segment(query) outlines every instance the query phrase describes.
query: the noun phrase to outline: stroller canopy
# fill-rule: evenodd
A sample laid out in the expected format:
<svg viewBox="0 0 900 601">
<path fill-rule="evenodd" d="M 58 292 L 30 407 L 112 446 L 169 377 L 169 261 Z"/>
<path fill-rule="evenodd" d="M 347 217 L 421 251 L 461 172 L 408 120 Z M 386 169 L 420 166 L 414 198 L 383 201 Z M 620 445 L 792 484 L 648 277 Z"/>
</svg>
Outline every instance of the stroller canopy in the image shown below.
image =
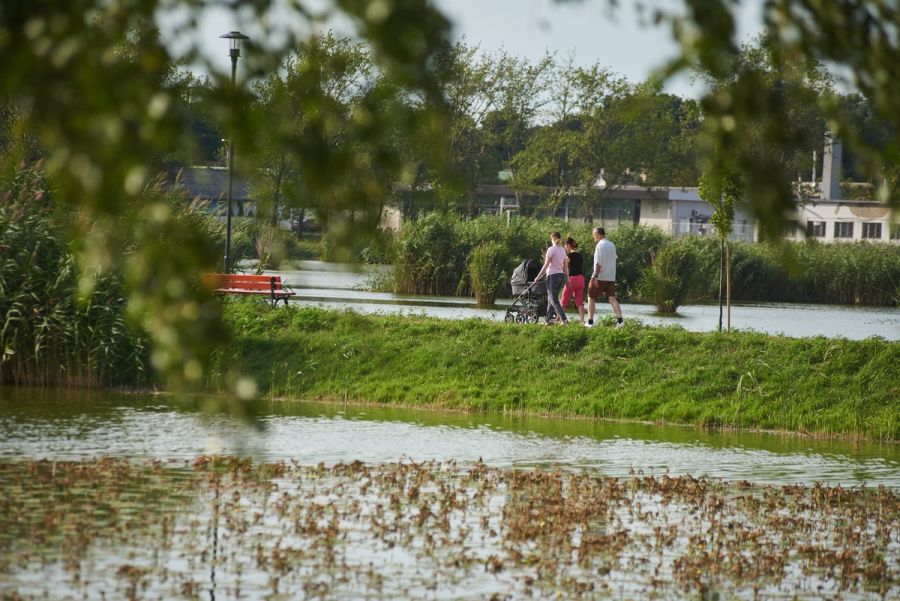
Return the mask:
<svg viewBox="0 0 900 601">
<path fill-rule="evenodd" d="M 510 281 L 512 293 L 516 297 L 511 305 L 507 309 L 507 320 L 516 319 L 515 315 L 521 316 L 528 314 L 535 319 L 545 314 L 546 300 L 545 296 L 547 292 L 545 280 L 535 282 L 536 277 L 540 271 L 541 263 L 527 258 L 514 270 Z"/>
<path fill-rule="evenodd" d="M 525 287 L 534 280 L 540 270 L 540 265 L 535 261 L 530 259 L 526 259 L 514 270 L 510 280 L 510 283 L 513 289 Z"/>
</svg>

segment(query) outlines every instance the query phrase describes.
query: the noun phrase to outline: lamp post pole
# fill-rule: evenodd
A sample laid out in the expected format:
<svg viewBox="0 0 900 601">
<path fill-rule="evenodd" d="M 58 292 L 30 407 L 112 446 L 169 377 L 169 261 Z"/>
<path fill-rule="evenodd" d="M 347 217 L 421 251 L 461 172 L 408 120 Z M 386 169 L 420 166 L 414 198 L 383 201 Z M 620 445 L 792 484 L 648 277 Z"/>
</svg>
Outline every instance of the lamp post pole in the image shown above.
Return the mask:
<svg viewBox="0 0 900 601">
<path fill-rule="evenodd" d="M 227 171 L 228 175 L 227 194 L 226 233 L 225 273 L 230 273 L 232 268 L 231 261 L 231 231 L 232 209 L 233 179 L 234 148 L 233 133 L 228 142 L 227 157 Z M 230 44 L 231 74 L 231 79 L 232 93 L 235 93 L 237 60 L 240 55 L 240 41 L 249 39 L 249 37 L 237 31 L 232 31 L 219 37 L 229 39 Z"/>
</svg>

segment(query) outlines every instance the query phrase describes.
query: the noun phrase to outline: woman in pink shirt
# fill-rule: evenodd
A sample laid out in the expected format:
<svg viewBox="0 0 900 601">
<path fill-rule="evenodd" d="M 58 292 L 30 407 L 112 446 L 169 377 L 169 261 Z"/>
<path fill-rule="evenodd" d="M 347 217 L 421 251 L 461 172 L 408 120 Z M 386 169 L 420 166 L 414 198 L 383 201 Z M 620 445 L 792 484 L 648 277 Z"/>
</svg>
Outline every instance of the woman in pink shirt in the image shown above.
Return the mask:
<svg viewBox="0 0 900 601">
<path fill-rule="evenodd" d="M 546 319 L 546 324 L 550 325 L 554 316 L 558 316 L 561 323 L 567 324 L 568 320 L 559 300 L 559 294 L 564 285 L 568 283 L 568 277 L 566 253 L 561 244 L 561 234 L 554 231 L 551 235 L 551 245 L 546 251 L 544 264 L 535 279 L 537 281 L 546 274 L 547 278 L 547 285 L 548 301 Z"/>
</svg>

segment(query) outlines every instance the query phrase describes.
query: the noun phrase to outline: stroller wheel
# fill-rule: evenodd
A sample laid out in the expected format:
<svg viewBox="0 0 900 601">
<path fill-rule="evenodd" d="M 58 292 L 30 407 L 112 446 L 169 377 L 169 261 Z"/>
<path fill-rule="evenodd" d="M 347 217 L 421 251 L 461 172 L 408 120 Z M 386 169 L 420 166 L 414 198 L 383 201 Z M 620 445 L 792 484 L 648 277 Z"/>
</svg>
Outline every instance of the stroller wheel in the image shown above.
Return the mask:
<svg viewBox="0 0 900 601">
<path fill-rule="evenodd" d="M 516 323 L 523 324 L 521 323 L 526 323 L 526 316 L 520 313 L 515 316 L 515 319 Z"/>
<path fill-rule="evenodd" d="M 515 320 L 516 316 L 512 313 L 506 313 L 504 320 L 505 322 L 509 323 L 513 323 Z"/>
<path fill-rule="evenodd" d="M 533 323 L 538 323 L 539 319 L 539 317 L 537 313 L 530 313 L 527 317 L 527 322 L 530 323 L 535 324 Z"/>
</svg>

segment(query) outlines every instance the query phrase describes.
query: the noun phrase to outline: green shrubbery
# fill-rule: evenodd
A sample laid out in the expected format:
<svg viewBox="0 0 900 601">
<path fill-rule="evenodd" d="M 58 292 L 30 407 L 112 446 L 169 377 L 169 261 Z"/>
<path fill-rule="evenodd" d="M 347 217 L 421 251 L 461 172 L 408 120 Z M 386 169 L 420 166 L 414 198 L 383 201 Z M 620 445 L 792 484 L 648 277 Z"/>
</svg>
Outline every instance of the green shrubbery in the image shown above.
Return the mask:
<svg viewBox="0 0 900 601">
<path fill-rule="evenodd" d="M 0 183 L 0 384 L 93 386 L 115 384 L 138 384 L 146 381 L 147 354 L 145 337 L 126 321 L 122 278 L 118 274 L 99 272 L 88 274 L 79 269 L 64 235 L 71 227 L 71 217 L 54 206 L 51 195 L 40 169 L 26 169 L 18 172 L 11 180 Z M 76 299 L 80 283 L 91 291 Z"/>
<path fill-rule="evenodd" d="M 40 166 L 17 168 L 0 179 L 0 384 L 66 386 L 146 385 L 155 382 L 161 360 L 159 347 L 151 355 L 149 341 L 152 334 L 174 346 L 180 345 L 179 334 L 200 323 L 218 323 L 219 304 L 200 290 L 199 266 L 215 269 L 215 250 L 224 248 L 224 225 L 198 205 L 187 202 L 181 193 L 162 177 L 156 178 L 144 189 L 144 198 L 116 220 L 94 226 L 112 231 L 111 237 L 118 245 L 118 256 L 94 257 L 92 263 L 76 261 L 78 220 L 84 218 L 74 209 L 57 203 Z M 148 304 L 156 302 L 150 293 L 162 286 L 162 280 L 169 283 L 163 292 L 181 305 L 179 327 L 165 329 L 147 313 Z M 181 266 L 177 271 L 177 281 L 163 272 L 159 254 L 180 251 Z M 130 228 L 131 212 L 143 211 L 152 204 L 157 218 L 144 228 Z M 141 246 L 153 246 L 153 252 L 144 254 L 146 261 L 122 262 Z M 238 228 L 237 242 L 250 239 L 249 228 Z M 220 325 L 214 331 L 225 332 Z"/>
<path fill-rule="evenodd" d="M 511 274 L 510 266 L 512 262 L 508 249 L 503 245 L 497 242 L 482 242 L 472 251 L 469 268 L 469 275 L 471 284 L 477 303 L 483 305 L 489 305 L 493 304 L 499 290 L 504 290 Z"/>
<path fill-rule="evenodd" d="M 890 306 L 900 303 L 900 246 L 881 243 L 824 244 L 811 241 L 780 244 L 732 243 L 732 299 L 739 301 L 799 302 Z M 394 291 L 405 293 L 471 296 L 475 294 L 469 272 L 474 251 L 483 243 L 496 244 L 508 250 L 508 265 L 499 269 L 508 274 L 525 258 L 539 259 L 549 243 L 549 235 L 554 230 L 574 237 L 586 258 L 584 265 L 586 275 L 590 273 L 594 246 L 590 225 L 574 224 L 556 220 L 516 219 L 509 223 L 504 218 L 493 216 L 464 219 L 452 214 L 433 212 L 416 221 L 407 221 L 394 256 Z M 677 304 L 715 300 L 718 294 L 719 244 L 718 239 L 690 236 L 675 241 L 658 229 L 639 226 L 618 228 L 607 233 L 618 249 L 617 288 L 622 299 L 655 302 L 658 293 Z M 650 269 L 654 256 L 663 256 L 668 262 L 665 278 L 659 269 Z M 498 297 L 510 294 L 507 282 L 495 291 Z M 660 252 L 671 245 L 672 250 Z M 677 257 L 677 268 L 672 262 Z"/>
<path fill-rule="evenodd" d="M 785 243 L 781 245 L 732 243 L 732 299 L 746 301 L 797 302 L 890 306 L 900 304 L 900 245 L 867 242 L 824 244 L 814 241 Z M 712 238 L 686 237 L 677 242 L 687 248 L 693 274 L 687 285 L 686 296 L 687 300 L 708 300 L 716 298 L 718 282 L 718 241 Z"/>
<path fill-rule="evenodd" d="M 342 246 L 337 246 L 332 239 L 326 235 L 321 239 L 322 249 L 320 258 L 325 261 L 373 264 L 390 264 L 394 263 L 397 250 L 397 245 L 394 232 L 388 230 L 384 231 L 379 230 L 372 232 L 365 232 L 348 241 Z"/>
<path fill-rule="evenodd" d="M 472 219 L 464 219 L 451 214 L 433 212 L 416 221 L 406 221 L 400 242 L 395 265 L 395 287 L 398 292 L 420 294 L 459 295 L 468 296 L 473 294 L 468 268 L 473 251 L 482 243 L 496 244 L 507 250 L 507 266 L 499 266 L 508 276 L 517 264 L 527 258 L 539 260 L 543 251 L 549 246 L 551 232 L 560 231 L 563 236 L 572 235 L 583 245 L 590 241 L 590 226 L 573 226 L 562 221 L 518 219 L 508 224 L 505 218 L 494 216 L 482 216 Z M 498 296 L 509 295 L 508 277 L 503 286 L 496 291 Z"/>
<path fill-rule="evenodd" d="M 663 246 L 652 259 L 651 265 L 644 269 L 642 277 L 643 293 L 644 297 L 652 300 L 658 312 L 671 314 L 676 312 L 678 307 L 683 303 L 689 277 L 689 266 L 687 249 L 676 241 Z"/>
</svg>

